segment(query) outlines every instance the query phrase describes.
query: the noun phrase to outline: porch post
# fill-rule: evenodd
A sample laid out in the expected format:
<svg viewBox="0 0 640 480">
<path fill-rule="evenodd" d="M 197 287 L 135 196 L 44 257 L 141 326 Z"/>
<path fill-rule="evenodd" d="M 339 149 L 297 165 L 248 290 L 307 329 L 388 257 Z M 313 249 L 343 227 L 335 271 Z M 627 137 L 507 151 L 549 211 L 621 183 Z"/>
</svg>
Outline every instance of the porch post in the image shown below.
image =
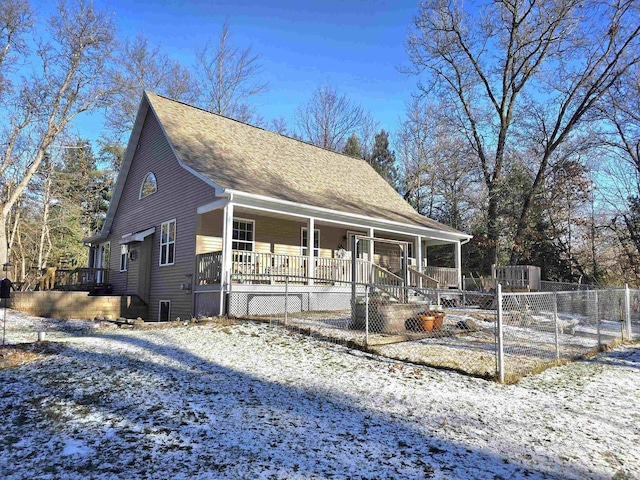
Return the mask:
<svg viewBox="0 0 640 480">
<path fill-rule="evenodd" d="M 369 270 L 369 282 L 373 283 L 373 278 L 374 270 L 373 272 L 374 256 L 374 244 L 373 240 L 368 240 L 368 259 L 370 267 Z M 368 237 L 373 238 L 374 236 L 374 228 L 370 227 L 368 233 Z"/>
<path fill-rule="evenodd" d="M 232 270 L 232 241 L 234 205 L 231 202 L 224 206 L 223 219 L 223 234 L 222 257 L 221 286 L 220 311 L 220 315 L 224 315 L 224 306 L 225 292 L 228 288 L 228 282 L 230 282 L 230 274 Z"/>
<path fill-rule="evenodd" d="M 455 260 L 455 267 L 457 271 L 458 281 L 458 289 L 461 290 L 463 289 L 462 281 L 461 262 L 461 243 L 462 242 L 458 241 L 454 244 L 455 250 L 454 256 Z"/>
<path fill-rule="evenodd" d="M 313 217 L 308 218 L 307 231 L 308 233 L 307 238 L 308 258 L 307 271 L 308 281 L 308 285 L 313 285 L 314 281 L 313 279 L 315 275 L 315 254 L 314 250 L 315 240 L 315 221 Z"/>
<path fill-rule="evenodd" d="M 422 259 L 422 237 L 417 235 L 416 240 L 416 253 L 417 271 L 421 273 L 423 272 Z M 423 287 L 422 281 L 422 277 L 419 277 L 417 284 L 418 287 L 421 288 Z"/>
</svg>

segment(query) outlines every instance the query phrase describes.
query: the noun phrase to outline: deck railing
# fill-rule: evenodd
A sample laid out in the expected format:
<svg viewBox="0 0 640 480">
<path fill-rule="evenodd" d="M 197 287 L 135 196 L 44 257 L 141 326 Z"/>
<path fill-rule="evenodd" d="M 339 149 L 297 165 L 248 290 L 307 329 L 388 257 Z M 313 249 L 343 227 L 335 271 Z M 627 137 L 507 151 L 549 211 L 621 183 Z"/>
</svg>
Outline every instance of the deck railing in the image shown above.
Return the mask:
<svg viewBox="0 0 640 480">
<path fill-rule="evenodd" d="M 424 273 L 421 273 L 411 267 L 408 269 L 409 281 L 410 286 L 424 288 L 429 288 L 440 289 L 440 283 L 434 278 Z"/>
<path fill-rule="evenodd" d="M 440 286 L 442 288 L 450 288 L 448 287 L 458 288 L 459 284 L 458 270 L 454 268 L 444 267 L 439 267 L 427 266 L 423 268 L 423 273 L 429 277 L 433 278 Z"/>
<path fill-rule="evenodd" d="M 221 269 L 222 261 L 222 254 L 221 250 L 216 252 L 211 252 L 197 255 L 197 274 L 196 285 L 204 285 L 220 283 L 222 268 Z"/>
<path fill-rule="evenodd" d="M 241 275 L 248 281 L 259 281 L 263 282 L 267 279 L 277 282 L 286 276 L 303 278 L 308 276 L 308 256 L 292 255 L 233 250 L 231 273 Z M 318 281 L 335 282 L 351 282 L 352 274 L 351 259 L 316 257 L 313 277 Z M 458 274 L 455 268 L 429 267 L 424 267 L 422 276 L 409 270 L 409 285 L 418 286 L 421 277 L 424 288 L 435 288 L 437 284 L 441 288 L 458 287 Z M 207 285 L 220 283 L 222 268 L 222 251 L 216 251 L 197 255 L 197 285 Z M 386 270 L 375 266 L 373 270 L 369 261 L 358 259 L 356 263 L 356 281 L 361 282 L 381 283 L 391 274 Z M 390 285 L 397 286 L 397 281 L 390 281 Z"/>
<path fill-rule="evenodd" d="M 54 272 L 54 279 L 53 284 L 55 289 L 76 290 L 83 290 L 102 286 L 108 284 L 109 280 L 109 270 L 104 268 L 77 268 L 72 270 L 66 269 L 56 269 Z M 47 285 L 46 281 L 40 285 Z M 48 272 L 47 275 L 52 274 Z"/>
</svg>

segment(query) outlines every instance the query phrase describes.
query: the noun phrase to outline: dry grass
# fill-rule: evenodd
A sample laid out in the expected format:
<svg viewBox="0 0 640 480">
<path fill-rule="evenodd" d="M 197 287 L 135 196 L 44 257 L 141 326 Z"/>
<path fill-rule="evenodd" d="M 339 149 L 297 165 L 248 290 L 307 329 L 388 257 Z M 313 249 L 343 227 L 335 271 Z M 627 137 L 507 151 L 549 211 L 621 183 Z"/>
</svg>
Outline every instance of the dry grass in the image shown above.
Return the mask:
<svg viewBox="0 0 640 480">
<path fill-rule="evenodd" d="M 48 342 L 41 342 L 37 343 L 28 343 L 13 345 L 0 346 L 0 369 L 14 368 L 18 366 L 42 359 L 47 355 L 52 354 L 60 349 L 53 344 Z"/>
</svg>

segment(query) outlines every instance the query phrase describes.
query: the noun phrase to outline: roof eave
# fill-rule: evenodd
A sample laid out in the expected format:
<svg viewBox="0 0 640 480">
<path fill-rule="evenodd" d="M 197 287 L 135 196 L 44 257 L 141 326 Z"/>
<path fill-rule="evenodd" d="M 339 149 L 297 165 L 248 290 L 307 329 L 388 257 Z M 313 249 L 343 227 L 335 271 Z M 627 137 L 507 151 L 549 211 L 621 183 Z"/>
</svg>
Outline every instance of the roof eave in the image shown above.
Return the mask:
<svg viewBox="0 0 640 480">
<path fill-rule="evenodd" d="M 470 240 L 473 236 L 457 231 L 441 230 L 411 223 L 404 223 L 352 213 L 339 211 L 317 206 L 296 203 L 289 201 L 231 189 L 224 189 L 219 196 L 233 196 L 233 202 L 238 205 L 276 211 L 281 213 L 302 216 L 311 216 L 316 218 L 337 221 L 344 218 L 350 223 L 360 225 L 364 227 L 372 227 L 377 229 L 428 237 L 445 241 L 460 241 L 465 243 Z"/>
</svg>

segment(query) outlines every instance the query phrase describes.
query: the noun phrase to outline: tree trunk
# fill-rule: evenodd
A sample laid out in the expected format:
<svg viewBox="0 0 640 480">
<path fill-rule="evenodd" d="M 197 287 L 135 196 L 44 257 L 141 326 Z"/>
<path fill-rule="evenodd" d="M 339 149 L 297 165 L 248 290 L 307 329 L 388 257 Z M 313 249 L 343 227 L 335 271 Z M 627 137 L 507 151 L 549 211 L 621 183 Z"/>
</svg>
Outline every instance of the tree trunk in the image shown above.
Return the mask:
<svg viewBox="0 0 640 480">
<path fill-rule="evenodd" d="M 8 240 L 6 227 L 7 217 L 4 211 L 5 205 L 0 205 L 0 264 L 5 264 L 8 260 Z"/>
<path fill-rule="evenodd" d="M 497 266 L 498 264 L 499 225 L 498 218 L 498 197 L 494 188 L 490 185 L 489 190 L 489 197 L 487 217 L 487 229 L 488 249 L 490 262 Z M 490 271 L 491 265 L 487 265 Z"/>
</svg>

